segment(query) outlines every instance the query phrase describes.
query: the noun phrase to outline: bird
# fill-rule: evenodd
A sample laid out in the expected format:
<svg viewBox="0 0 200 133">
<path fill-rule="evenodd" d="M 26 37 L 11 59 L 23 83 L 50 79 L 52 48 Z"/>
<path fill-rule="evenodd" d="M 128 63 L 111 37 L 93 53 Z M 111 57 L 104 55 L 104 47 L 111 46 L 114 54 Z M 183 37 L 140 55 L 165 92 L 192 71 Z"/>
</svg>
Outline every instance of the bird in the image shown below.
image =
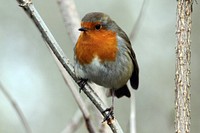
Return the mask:
<svg viewBox="0 0 200 133">
<path fill-rule="evenodd" d="M 78 30 L 80 31 L 80 35 L 74 48 L 74 68 L 75 74 L 83 85 L 87 82 L 93 82 L 99 85 L 109 89 L 110 93 L 112 97 L 112 103 L 111 107 L 105 110 L 105 112 L 109 112 L 106 118 L 104 118 L 104 122 L 110 118 L 114 118 L 113 114 L 114 108 L 114 97 L 121 98 L 122 96 L 131 97 L 131 94 L 127 86 L 128 79 L 130 80 L 130 84 L 133 89 L 138 89 L 139 83 L 139 67 L 136 58 L 136 56 L 132 48 L 131 43 L 126 33 L 117 25 L 115 21 L 112 20 L 110 16 L 102 12 L 90 12 L 83 17 L 81 21 L 81 26 Z"/>
</svg>

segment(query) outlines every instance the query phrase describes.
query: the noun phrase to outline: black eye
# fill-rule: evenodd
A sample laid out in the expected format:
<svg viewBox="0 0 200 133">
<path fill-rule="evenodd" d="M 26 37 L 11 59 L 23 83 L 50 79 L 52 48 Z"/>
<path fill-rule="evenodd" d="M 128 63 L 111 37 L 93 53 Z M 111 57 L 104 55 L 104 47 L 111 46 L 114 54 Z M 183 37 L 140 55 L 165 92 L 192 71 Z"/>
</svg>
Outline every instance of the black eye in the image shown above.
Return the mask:
<svg viewBox="0 0 200 133">
<path fill-rule="evenodd" d="M 97 30 L 101 29 L 102 26 L 100 24 L 96 24 L 98 25 L 95 25 L 95 29 Z"/>
</svg>

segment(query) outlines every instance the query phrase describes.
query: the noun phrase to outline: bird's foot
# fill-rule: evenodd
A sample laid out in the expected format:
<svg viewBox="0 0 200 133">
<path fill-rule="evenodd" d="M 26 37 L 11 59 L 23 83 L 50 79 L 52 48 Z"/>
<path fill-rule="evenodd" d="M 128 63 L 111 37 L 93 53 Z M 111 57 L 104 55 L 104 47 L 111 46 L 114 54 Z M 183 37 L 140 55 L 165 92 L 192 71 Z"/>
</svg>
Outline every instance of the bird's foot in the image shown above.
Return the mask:
<svg viewBox="0 0 200 133">
<path fill-rule="evenodd" d="M 84 87 L 86 84 L 88 80 L 89 79 L 86 79 L 80 78 L 77 82 L 80 87 L 79 89 L 79 93 L 81 93 L 81 91 Z"/>
<path fill-rule="evenodd" d="M 32 4 L 32 0 L 22 0 L 24 1 L 20 3 L 19 6 L 21 7 L 25 7 L 31 4 Z"/>
<path fill-rule="evenodd" d="M 103 113 L 108 112 L 105 117 L 104 116 L 103 122 L 107 121 L 108 123 L 112 123 L 111 122 L 114 118 L 114 107 L 109 107 L 111 108 L 107 108 L 107 109 L 103 111 Z"/>
</svg>

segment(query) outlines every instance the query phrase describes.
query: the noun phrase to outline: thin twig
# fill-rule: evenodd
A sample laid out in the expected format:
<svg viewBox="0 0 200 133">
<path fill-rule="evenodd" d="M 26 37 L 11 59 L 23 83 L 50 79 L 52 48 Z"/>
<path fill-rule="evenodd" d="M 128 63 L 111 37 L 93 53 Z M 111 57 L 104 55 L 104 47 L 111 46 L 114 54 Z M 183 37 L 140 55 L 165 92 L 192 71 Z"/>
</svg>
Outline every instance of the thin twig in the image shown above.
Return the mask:
<svg viewBox="0 0 200 133">
<path fill-rule="evenodd" d="M 51 52 L 51 53 L 55 60 L 63 77 L 63 78 L 68 86 L 74 97 L 74 100 L 75 98 L 77 105 L 78 103 L 79 108 L 81 111 L 83 115 L 86 125 L 87 128 L 89 133 L 96 133 L 94 126 L 95 125 L 91 122 L 90 115 L 89 111 L 85 103 L 81 97 L 78 91 L 76 86 L 75 86 L 73 81 L 72 83 L 72 80 L 70 76 L 63 67 L 62 64 L 61 64 L 53 53 L 53 52 L 48 45 L 47 46 Z"/>
<path fill-rule="evenodd" d="M 130 133 L 136 133 L 136 112 L 135 105 L 136 107 L 135 96 L 135 92 L 132 91 L 131 96 L 131 98 L 130 105 L 131 103 L 130 108 L 131 111 L 130 112 Z"/>
<path fill-rule="evenodd" d="M 23 7 L 24 11 L 28 14 L 35 24 L 41 33 L 44 39 L 52 50 L 53 52 L 66 70 L 74 80 L 77 84 L 78 81 L 78 79 L 74 74 L 72 65 L 70 65 L 69 60 L 68 61 L 64 53 L 53 36 L 50 32 L 32 3 L 28 2 L 30 1 L 17 0 L 18 3 Z M 103 102 L 98 96 L 87 83 L 83 89 L 82 87 L 82 90 L 93 103 L 102 114 L 105 118 L 107 114 L 103 111 L 107 108 Z M 114 133 L 123 133 L 123 132 L 119 124 L 115 118 L 115 121 L 111 123 L 108 123 L 111 129 Z"/>
<path fill-rule="evenodd" d="M 129 37 L 130 40 L 134 40 L 138 32 L 141 27 L 145 14 L 146 10 L 146 6 L 147 8 L 146 3 L 147 3 L 146 0 L 143 0 L 143 1 L 138 17 L 136 21 L 135 25 L 134 25 Z M 135 105 L 136 107 L 135 103 L 136 105 L 135 99 L 136 101 L 135 97 L 135 93 L 133 91 L 130 103 L 131 104 L 130 107 L 131 107 L 130 110 L 130 133 L 136 133 L 136 112 Z M 132 88 L 129 84 L 128 87 L 130 89 Z"/>
<path fill-rule="evenodd" d="M 81 125 L 84 121 L 83 116 L 83 115 L 80 109 L 78 108 L 77 110 L 71 119 L 68 123 L 66 127 L 65 128 L 61 133 L 74 133 Z M 86 109 L 87 107 L 89 111 L 91 107 L 91 105 L 92 105 L 90 101 L 88 101 L 88 99 L 84 102 L 86 107 Z"/>
<path fill-rule="evenodd" d="M 60 8 L 64 21 L 65 25 L 67 29 L 68 34 L 71 39 L 73 43 L 74 44 L 75 44 L 77 40 L 79 35 L 78 28 L 80 28 L 80 22 L 78 12 L 77 12 L 75 4 L 73 0 L 58 0 L 58 4 Z"/>
<path fill-rule="evenodd" d="M 140 12 L 136 21 L 135 25 L 134 25 L 129 37 L 130 40 L 134 40 L 137 34 L 134 33 L 137 33 L 139 31 L 139 27 L 140 29 L 143 21 L 143 19 L 145 15 L 146 10 L 145 10 L 147 6 L 144 5 L 147 3 L 146 0 L 143 0 L 142 7 L 141 6 Z"/>
<path fill-rule="evenodd" d="M 99 133 L 112 133 L 112 132 L 106 124 L 102 124 L 102 115 L 97 111 L 96 110 L 98 109 L 92 109 L 96 111 L 94 112 L 95 120 L 99 128 Z M 107 107 L 108 105 L 107 100 L 104 90 L 107 89 L 103 87 L 96 84 L 92 84 L 92 88 L 93 88 L 96 93 L 97 91 L 98 96 L 101 97 L 102 101 L 104 102 Z"/>
<path fill-rule="evenodd" d="M 32 132 L 30 127 L 22 111 L 19 106 L 9 93 L 2 84 L 0 81 L 0 88 L 3 93 L 9 101 L 11 104 L 13 108 L 14 108 L 18 115 L 21 120 L 22 123 L 26 131 L 26 133 L 31 133 Z"/>
<path fill-rule="evenodd" d="M 90 118 L 90 114 L 84 102 L 80 96 L 79 92 L 77 92 L 79 91 L 75 89 L 71 89 L 73 95 L 76 101 L 77 102 L 80 109 L 83 114 L 83 115 L 86 125 L 87 128 L 89 133 L 96 133 L 93 123 L 92 123 Z M 76 88 L 76 87 L 70 78 L 64 78 L 70 88 Z"/>
<path fill-rule="evenodd" d="M 80 110 L 79 108 L 75 113 L 71 120 L 70 120 L 65 128 L 61 133 L 74 133 L 83 122 L 83 115 L 81 111 Z"/>
</svg>

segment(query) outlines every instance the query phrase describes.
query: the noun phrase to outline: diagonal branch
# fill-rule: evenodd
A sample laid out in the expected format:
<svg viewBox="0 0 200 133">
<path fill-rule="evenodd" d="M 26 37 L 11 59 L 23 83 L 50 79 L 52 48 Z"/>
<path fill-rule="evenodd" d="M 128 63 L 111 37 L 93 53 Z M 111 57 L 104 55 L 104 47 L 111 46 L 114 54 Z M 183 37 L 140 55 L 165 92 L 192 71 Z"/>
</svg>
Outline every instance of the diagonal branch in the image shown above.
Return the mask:
<svg viewBox="0 0 200 133">
<path fill-rule="evenodd" d="M 70 37 L 74 45 L 75 43 L 76 45 L 77 38 L 78 40 L 79 33 L 77 29 L 80 28 L 80 22 L 78 12 L 77 12 L 75 4 L 73 0 L 58 0 L 58 4 L 59 6 L 64 20 L 65 26 L 67 29 L 68 34 Z"/>
<path fill-rule="evenodd" d="M 76 132 L 76 131 L 81 125 L 84 121 L 83 116 L 83 114 L 80 109 L 77 109 L 77 110 L 74 114 L 70 121 L 68 123 L 65 128 L 61 133 L 72 133 Z M 89 100 L 86 100 L 85 103 L 86 108 L 90 109 L 92 104 L 91 103 Z"/>
<path fill-rule="evenodd" d="M 53 51 L 48 47 L 51 52 L 51 53 L 55 60 L 63 77 L 63 78 L 68 86 L 74 97 L 74 100 L 75 98 L 77 105 L 78 103 L 79 108 L 81 111 L 85 121 L 86 125 L 87 128 L 89 133 L 96 133 L 94 126 L 95 125 L 91 122 L 89 110 L 87 108 L 85 103 L 79 94 L 78 90 L 77 90 L 75 85 L 74 84 L 74 83 L 67 72 L 65 70 L 62 66 L 62 64 L 61 64 L 53 53 Z"/>
<path fill-rule="evenodd" d="M 96 133 L 94 126 L 95 125 L 91 122 L 89 110 L 87 108 L 84 102 L 79 94 L 78 90 L 74 89 L 69 89 L 71 90 L 74 97 L 76 101 L 77 102 L 80 109 L 83 115 L 86 125 L 87 128 L 89 133 Z M 63 75 L 63 76 L 65 80 L 65 81 L 68 85 L 70 88 L 76 88 L 76 87 L 72 81 L 72 80 L 73 79 L 64 77 L 66 75 Z"/>
<path fill-rule="evenodd" d="M 12 105 L 13 107 L 16 111 L 21 120 L 22 123 L 26 131 L 26 133 L 31 133 L 32 132 L 30 127 L 22 111 L 18 105 L 12 97 L 6 90 L 0 81 L 0 88 L 3 93 L 7 98 Z"/>
<path fill-rule="evenodd" d="M 139 14 L 137 19 L 135 25 L 134 25 L 129 37 L 131 39 L 129 40 L 134 40 L 137 34 L 134 33 L 137 33 L 140 29 L 144 18 L 146 11 L 146 9 L 147 5 L 146 7 L 147 2 L 148 1 L 144 0 L 143 1 Z"/>
<path fill-rule="evenodd" d="M 73 71 L 73 67 L 72 66 L 69 62 L 61 48 L 59 46 L 57 42 L 54 38 L 45 24 L 37 11 L 34 6 L 30 1 L 31 0 L 17 0 L 17 1 L 21 6 L 27 14 L 33 21 L 41 33 L 44 39 L 47 43 L 48 45 L 66 70 L 76 83 L 78 82 L 78 78 L 75 75 Z M 104 111 L 106 108 L 105 104 L 102 101 L 98 96 L 92 89 L 87 83 L 84 88 L 82 90 L 93 103 L 105 118 L 106 114 Z M 108 124 L 113 132 L 116 133 L 124 133 L 116 119 L 114 122 Z"/>
<path fill-rule="evenodd" d="M 75 133 L 78 128 L 79 127 L 80 127 L 83 122 L 83 116 L 82 112 L 78 109 L 75 113 L 74 115 L 65 128 L 61 133 Z"/>
</svg>

